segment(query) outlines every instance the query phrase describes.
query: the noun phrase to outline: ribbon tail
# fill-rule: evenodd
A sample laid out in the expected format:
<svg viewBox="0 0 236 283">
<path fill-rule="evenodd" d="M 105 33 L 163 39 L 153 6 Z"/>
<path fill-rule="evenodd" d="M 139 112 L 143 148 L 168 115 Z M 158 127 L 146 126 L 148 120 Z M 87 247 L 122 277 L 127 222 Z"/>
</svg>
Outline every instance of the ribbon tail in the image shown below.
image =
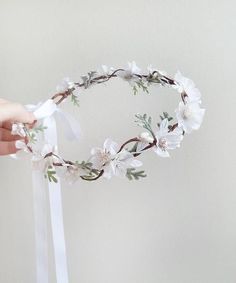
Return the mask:
<svg viewBox="0 0 236 283">
<path fill-rule="evenodd" d="M 58 183 L 51 183 L 50 182 L 49 187 L 50 212 L 51 216 L 52 234 L 53 240 L 55 260 L 56 269 L 56 273 L 57 283 L 68 283 L 68 275 L 67 266 L 66 251 L 64 235 L 63 218 L 62 211 L 61 190 L 60 185 L 60 181 L 58 178 Z"/>
<path fill-rule="evenodd" d="M 63 220 L 62 206 L 61 193 L 61 186 L 59 177 L 57 177 L 57 183 L 50 182 L 48 181 L 49 196 L 50 208 L 51 222 L 54 251 L 56 269 L 56 273 L 57 283 L 68 283 L 68 277 L 67 262 L 65 242 Z M 46 142 L 53 145 L 57 148 L 57 136 L 56 123 L 54 117 L 48 117 L 44 119 L 44 126 L 48 127 L 44 132 L 44 137 Z"/>
<path fill-rule="evenodd" d="M 66 252 L 64 232 L 62 207 L 61 192 L 61 186 L 59 178 L 57 183 L 45 182 L 43 172 L 34 170 L 33 171 L 34 202 L 35 204 L 35 220 L 36 242 L 37 273 L 37 283 L 48 283 L 48 245 L 47 247 L 48 240 L 47 233 L 46 196 L 45 196 L 47 188 L 49 192 L 49 202 L 51 221 L 52 235 L 56 272 L 57 283 L 68 283 L 68 276 Z M 31 106 L 27 107 L 32 110 L 36 118 L 37 119 L 42 120 L 43 124 L 46 128 L 44 131 L 44 141 L 54 147 L 55 151 L 57 151 L 57 132 L 55 119 L 52 116 L 58 109 L 57 105 L 50 99 L 35 109 Z"/>
<path fill-rule="evenodd" d="M 36 273 L 37 283 L 48 283 L 48 233 L 47 229 L 46 196 L 46 192 L 47 186 L 45 178 L 43 176 L 41 171 L 32 170 L 32 174 L 33 188 L 34 207 L 35 229 L 36 256 Z"/>
</svg>

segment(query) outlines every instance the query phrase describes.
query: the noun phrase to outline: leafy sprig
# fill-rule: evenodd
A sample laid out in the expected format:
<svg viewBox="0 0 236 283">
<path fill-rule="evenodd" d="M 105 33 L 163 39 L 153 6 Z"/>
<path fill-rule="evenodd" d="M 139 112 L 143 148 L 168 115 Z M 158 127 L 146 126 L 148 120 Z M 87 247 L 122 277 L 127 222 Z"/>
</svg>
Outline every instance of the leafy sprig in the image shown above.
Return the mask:
<svg viewBox="0 0 236 283">
<path fill-rule="evenodd" d="M 161 121 L 165 120 L 163 119 L 168 119 L 168 123 L 169 122 L 173 120 L 173 117 L 168 114 L 167 112 L 163 112 L 163 115 L 160 115 Z M 157 126 L 160 127 L 160 123 L 157 123 Z M 170 130 L 172 127 L 171 125 L 168 126 Z"/>
<path fill-rule="evenodd" d="M 48 182 L 53 182 L 57 183 L 58 181 L 56 177 L 56 173 L 55 169 L 51 166 L 49 166 L 45 175 L 45 179 L 46 178 L 50 181 Z"/>
<path fill-rule="evenodd" d="M 134 83 L 136 84 L 133 86 L 133 92 L 135 96 L 137 94 L 139 89 L 140 89 L 144 92 L 149 93 L 148 87 L 147 83 L 146 83 L 142 80 L 140 80 Z"/>
<path fill-rule="evenodd" d="M 88 172 L 86 175 L 82 175 L 81 178 L 85 180 L 90 181 L 94 180 L 94 178 L 98 177 L 101 171 L 98 170 L 93 168 L 93 163 L 92 163 L 88 161 L 84 161 L 80 162 L 76 161 L 75 164 L 80 168 Z"/>
<path fill-rule="evenodd" d="M 72 93 L 71 96 L 71 100 L 74 106 L 80 107 L 78 106 L 80 106 L 79 103 L 78 97 L 76 95 Z"/>
<path fill-rule="evenodd" d="M 29 143 L 33 143 L 37 142 L 37 133 L 38 135 L 41 131 L 41 134 L 46 128 L 47 130 L 47 127 L 42 125 L 41 123 L 39 126 L 38 124 L 38 126 L 31 129 L 27 129 L 25 128 L 27 136 L 29 140 Z"/>
<path fill-rule="evenodd" d="M 138 171 L 134 168 L 128 168 L 127 170 L 126 177 L 130 180 L 139 180 L 140 178 L 144 178 L 148 175 L 146 175 L 144 170 Z"/>
<path fill-rule="evenodd" d="M 153 135 L 154 135 L 151 124 L 152 124 L 152 120 L 151 116 L 149 116 L 146 114 L 140 115 L 142 114 L 137 114 L 134 116 L 138 119 L 134 121 L 136 122 L 138 126 L 142 127 L 148 131 Z"/>
<path fill-rule="evenodd" d="M 168 119 L 169 122 L 174 119 L 173 118 L 173 117 L 168 114 L 167 112 L 163 112 L 163 115 L 160 115 L 161 120 Z"/>
<path fill-rule="evenodd" d="M 77 161 L 76 160 L 75 165 L 82 169 L 87 170 L 92 170 L 92 166 L 93 164 L 91 162 L 87 161 L 80 161 L 82 162 Z"/>
</svg>

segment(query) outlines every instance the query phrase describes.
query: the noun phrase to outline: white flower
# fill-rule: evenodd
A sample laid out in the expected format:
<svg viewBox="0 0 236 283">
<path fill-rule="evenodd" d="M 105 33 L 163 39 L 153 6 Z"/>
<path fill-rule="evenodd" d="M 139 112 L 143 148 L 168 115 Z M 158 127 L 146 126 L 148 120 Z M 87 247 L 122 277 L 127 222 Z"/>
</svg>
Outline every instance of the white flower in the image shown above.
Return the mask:
<svg viewBox="0 0 236 283">
<path fill-rule="evenodd" d="M 163 157 L 168 157 L 170 156 L 168 150 L 174 149 L 180 146 L 180 142 L 182 141 L 183 137 L 183 130 L 178 127 L 173 130 L 174 131 L 169 132 L 168 125 L 168 119 L 165 119 L 161 122 L 159 130 L 156 135 L 157 142 L 156 146 L 153 147 L 154 152 L 160 156 Z"/>
<path fill-rule="evenodd" d="M 17 140 L 15 143 L 15 147 L 19 150 L 14 154 L 10 154 L 11 157 L 15 159 L 26 159 L 28 157 L 28 153 L 30 153 L 30 151 L 27 145 L 24 140 Z"/>
<path fill-rule="evenodd" d="M 103 166 L 111 161 L 114 157 L 119 149 L 118 144 L 113 141 L 110 139 L 106 139 L 103 145 L 103 148 L 98 148 L 96 147 L 91 149 L 91 157 L 90 161 L 93 163 L 93 167 L 96 169 L 100 170 L 102 167 Z"/>
<path fill-rule="evenodd" d="M 128 68 L 123 71 L 121 71 L 117 72 L 117 76 L 118 76 L 127 81 L 128 81 L 132 86 L 133 82 L 140 80 L 139 76 L 135 76 L 137 75 L 141 75 L 141 69 L 137 66 L 135 62 L 134 61 L 132 62 L 128 62 Z"/>
<path fill-rule="evenodd" d="M 75 183 L 80 177 L 81 172 L 80 171 L 78 167 L 76 166 L 71 166 L 67 167 L 66 171 L 63 177 L 66 182 L 71 185 Z"/>
<path fill-rule="evenodd" d="M 23 150 L 25 152 L 30 152 L 30 151 L 27 145 L 24 141 L 20 140 L 17 140 L 15 143 L 15 147 L 20 150 Z"/>
<path fill-rule="evenodd" d="M 124 177 L 126 176 L 127 170 L 129 168 L 136 168 L 142 166 L 142 162 L 134 158 L 132 154 L 126 150 L 122 150 L 121 152 L 117 153 L 117 155 L 115 157 L 106 167 L 104 171 L 104 177 L 109 179 L 112 175 Z"/>
<path fill-rule="evenodd" d="M 151 134 L 148 132 L 144 132 L 140 134 L 139 137 L 139 138 L 141 142 L 152 143 L 153 142 L 153 138 Z"/>
<path fill-rule="evenodd" d="M 110 76 L 114 71 L 115 69 L 113 67 L 109 67 L 105 65 L 103 65 L 101 66 L 102 70 L 101 74 L 106 76 Z"/>
<path fill-rule="evenodd" d="M 142 133 L 138 136 L 139 140 L 139 142 L 138 142 L 136 151 L 139 152 L 141 151 L 147 146 L 151 143 L 152 143 L 154 139 L 150 133 L 148 132 L 144 132 Z"/>
<path fill-rule="evenodd" d="M 11 157 L 11 158 L 19 160 L 17 159 L 27 159 L 29 155 L 27 155 L 31 152 L 30 151 L 27 145 L 24 140 L 17 140 L 15 143 L 16 150 L 17 149 L 19 150 L 16 153 L 8 155 Z"/>
<path fill-rule="evenodd" d="M 65 77 L 59 85 L 57 85 L 56 89 L 58 93 L 63 93 L 75 87 L 75 83 L 70 80 L 70 78 L 66 77 L 66 79 Z"/>
<path fill-rule="evenodd" d="M 175 110 L 177 119 L 178 121 L 178 126 L 183 128 L 183 129 L 186 133 L 190 133 L 193 130 L 198 130 L 201 124 L 205 113 L 205 109 L 200 108 L 199 103 L 195 102 L 187 102 L 185 105 L 182 101 L 181 103 L 180 101 L 178 109 Z"/>
<path fill-rule="evenodd" d="M 171 87 L 175 88 L 180 93 L 186 93 L 188 97 L 187 98 L 188 101 L 191 102 L 197 102 L 201 103 L 201 94 L 199 90 L 196 87 L 194 83 L 191 79 L 185 77 L 178 71 L 175 76 L 174 79 L 176 84 Z"/>
<path fill-rule="evenodd" d="M 118 144 L 113 141 L 110 139 L 106 139 L 104 143 L 103 148 L 93 148 L 91 151 L 91 156 L 90 160 L 93 164 L 93 167 L 98 170 L 104 170 L 103 176 L 108 179 L 110 179 L 113 175 L 118 176 L 125 176 L 128 168 L 135 168 L 141 166 L 142 164 L 141 162 L 135 159 L 131 153 L 124 149 L 118 153 L 119 149 Z"/>
<path fill-rule="evenodd" d="M 43 172 L 45 174 L 49 166 L 53 166 L 54 161 L 58 161 L 58 158 L 52 155 L 45 157 L 47 154 L 55 152 L 55 147 L 49 144 L 45 144 L 41 150 L 35 151 L 33 155 L 31 160 L 32 162 L 32 167 L 34 170 L 38 170 Z"/>
<path fill-rule="evenodd" d="M 86 172 L 82 169 L 75 165 L 69 165 L 65 163 L 61 166 L 56 168 L 57 175 L 66 181 L 67 183 L 71 185 L 73 184 L 79 179 L 81 175 L 86 174 Z"/>
<path fill-rule="evenodd" d="M 14 123 L 13 125 L 12 123 L 12 127 L 11 134 L 14 135 L 18 135 L 22 137 L 26 137 L 25 126 L 24 127 L 23 123 Z"/>
</svg>

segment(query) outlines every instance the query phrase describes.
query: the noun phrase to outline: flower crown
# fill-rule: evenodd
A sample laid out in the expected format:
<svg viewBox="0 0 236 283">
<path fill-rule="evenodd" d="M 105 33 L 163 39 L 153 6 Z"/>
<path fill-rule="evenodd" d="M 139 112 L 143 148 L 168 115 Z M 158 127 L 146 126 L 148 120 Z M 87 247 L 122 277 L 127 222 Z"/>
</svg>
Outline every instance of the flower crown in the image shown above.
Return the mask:
<svg viewBox="0 0 236 283">
<path fill-rule="evenodd" d="M 70 183 L 73 183 L 79 179 L 90 181 L 96 180 L 102 177 L 109 179 L 113 176 L 125 176 L 131 180 L 137 180 L 146 176 L 145 171 L 136 169 L 143 164 L 136 158 L 148 150 L 153 150 L 153 152 L 161 157 L 170 157 L 169 151 L 179 147 L 186 132 L 188 134 L 195 130 L 199 129 L 203 119 L 205 109 L 200 108 L 201 100 L 201 93 L 195 86 L 193 81 L 185 77 L 179 72 L 175 75 L 174 79 L 170 78 L 164 72 L 148 67 L 148 71 L 144 74 L 135 62 L 129 63 L 127 68 L 114 69 L 103 65 L 100 71 L 93 71 L 82 77 L 80 82 L 73 82 L 69 78 L 65 78 L 60 85 L 57 86 L 57 93 L 50 99 L 44 103 L 44 109 L 54 109 L 49 113 L 54 116 L 55 110 L 61 102 L 70 97 L 73 104 L 77 106 L 79 105 L 80 88 L 86 89 L 98 84 L 104 83 L 114 78 L 120 78 L 129 83 L 135 95 L 141 90 L 149 94 L 149 86 L 158 84 L 165 87 L 167 86 L 176 90 L 180 95 L 181 100 L 175 112 L 176 122 L 167 112 L 163 112 L 156 126 L 153 127 L 152 118 L 146 114 L 136 114 L 136 123 L 145 130 L 136 136 L 129 139 L 120 145 L 110 139 L 106 139 L 102 148 L 96 147 L 91 149 L 90 157 L 85 161 L 68 161 L 58 155 L 56 147 L 46 143 L 42 137 L 47 128 L 44 123 L 44 119 L 38 119 L 33 128 L 30 128 L 20 123 L 16 123 L 12 125 L 12 134 L 21 136 L 25 138 L 25 142 L 17 141 L 16 146 L 20 150 L 17 155 L 22 154 L 23 151 L 31 154 L 32 158 L 33 169 L 41 170 L 49 181 L 57 182 L 57 175 L 63 178 Z M 35 112 L 39 111 L 40 105 L 30 110 Z"/>
</svg>

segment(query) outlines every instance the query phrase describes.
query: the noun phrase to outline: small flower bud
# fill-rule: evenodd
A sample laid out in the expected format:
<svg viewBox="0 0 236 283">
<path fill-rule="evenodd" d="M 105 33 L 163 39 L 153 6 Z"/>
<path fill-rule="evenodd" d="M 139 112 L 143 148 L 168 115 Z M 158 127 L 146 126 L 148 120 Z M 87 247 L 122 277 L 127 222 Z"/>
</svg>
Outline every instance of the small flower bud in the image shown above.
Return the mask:
<svg viewBox="0 0 236 283">
<path fill-rule="evenodd" d="M 140 134 L 139 137 L 142 142 L 152 143 L 154 139 L 153 138 L 150 134 L 151 133 L 145 132 L 144 132 Z"/>
</svg>

